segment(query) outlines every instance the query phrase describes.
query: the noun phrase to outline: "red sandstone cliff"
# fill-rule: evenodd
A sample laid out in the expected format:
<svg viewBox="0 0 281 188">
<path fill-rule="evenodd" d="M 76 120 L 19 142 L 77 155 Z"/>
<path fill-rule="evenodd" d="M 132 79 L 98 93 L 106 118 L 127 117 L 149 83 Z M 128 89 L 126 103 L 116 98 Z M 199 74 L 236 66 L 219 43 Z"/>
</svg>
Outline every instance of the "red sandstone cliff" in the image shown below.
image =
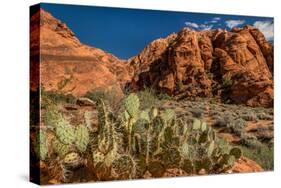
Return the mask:
<svg viewBox="0 0 281 188">
<path fill-rule="evenodd" d="M 150 44 L 138 55 L 129 59 L 129 63 L 135 70 L 132 84 L 132 88 L 139 89 L 146 86 L 150 86 L 181 98 L 188 97 L 219 97 L 225 100 L 230 100 L 237 104 L 246 104 L 250 106 L 258 106 L 271 107 L 273 104 L 273 46 L 267 41 L 259 30 L 250 26 L 247 26 L 242 29 L 236 28 L 231 31 L 220 30 L 195 31 L 186 27 L 176 34 L 169 35 L 166 39 L 157 39 Z"/>
</svg>

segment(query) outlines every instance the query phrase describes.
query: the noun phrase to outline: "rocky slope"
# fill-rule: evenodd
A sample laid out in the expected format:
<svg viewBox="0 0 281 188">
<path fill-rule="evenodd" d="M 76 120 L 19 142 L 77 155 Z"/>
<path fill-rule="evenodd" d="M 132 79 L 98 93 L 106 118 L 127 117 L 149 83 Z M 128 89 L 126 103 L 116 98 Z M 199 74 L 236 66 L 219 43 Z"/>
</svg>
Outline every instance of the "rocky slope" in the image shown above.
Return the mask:
<svg viewBox="0 0 281 188">
<path fill-rule="evenodd" d="M 122 89 L 129 83 L 131 89 L 138 90 L 148 86 L 179 98 L 214 97 L 220 101 L 253 106 L 273 107 L 273 47 L 258 29 L 248 26 L 241 28 L 235 28 L 231 31 L 218 29 L 214 30 L 196 31 L 185 27 L 179 33 L 174 33 L 163 39 L 158 39 L 152 42 L 139 54 L 126 61 L 122 61 L 113 55 L 100 49 L 82 44 L 67 26 L 42 9 L 31 17 L 31 38 L 30 45 L 33 76 L 34 80 L 31 80 L 31 89 L 35 89 L 39 86 L 36 82 L 40 74 L 41 83 L 45 90 L 51 90 L 80 97 L 89 91 L 100 89 L 105 90 L 114 89 L 116 93 L 122 95 Z"/>
<path fill-rule="evenodd" d="M 63 23 L 55 18 L 49 13 L 42 9 L 31 17 L 31 39 L 30 44 L 32 64 L 36 70 L 37 63 L 36 58 L 32 58 L 39 54 L 38 48 L 40 45 L 40 57 L 41 85 L 47 91 L 52 90 L 61 92 L 65 94 L 71 94 L 75 96 L 80 96 L 90 91 L 97 89 L 114 89 L 117 93 L 122 94 L 122 87 L 130 78 L 128 71 L 128 66 L 122 61 L 113 55 L 100 49 L 88 46 L 83 44 L 76 38 L 74 33 Z M 31 84 L 31 86 L 36 86 L 36 84 Z"/>
<path fill-rule="evenodd" d="M 187 28 L 182 29 L 180 32 L 171 34 L 167 38 L 155 40 L 150 44 L 138 55 L 129 59 L 128 62 L 134 69 L 134 75 L 131 86 L 134 89 L 139 89 L 146 86 L 150 86 L 181 98 L 198 97 L 216 97 L 224 101 L 232 102 L 238 104 L 245 104 L 251 106 L 256 106 L 273 107 L 273 46 L 267 41 L 259 30 L 249 26 L 240 29 L 235 27 L 232 31 L 220 30 L 222 29 L 202 31 L 197 31 Z"/>
</svg>

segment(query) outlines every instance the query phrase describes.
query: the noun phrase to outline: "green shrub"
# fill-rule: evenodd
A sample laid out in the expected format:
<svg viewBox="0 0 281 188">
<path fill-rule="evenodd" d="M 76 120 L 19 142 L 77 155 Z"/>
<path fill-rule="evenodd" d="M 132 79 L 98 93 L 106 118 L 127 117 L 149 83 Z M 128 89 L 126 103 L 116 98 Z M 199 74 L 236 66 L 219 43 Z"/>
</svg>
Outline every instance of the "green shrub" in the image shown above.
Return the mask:
<svg viewBox="0 0 281 188">
<path fill-rule="evenodd" d="M 273 170 L 274 168 L 274 151 L 273 147 L 270 147 L 264 144 L 260 144 L 253 148 L 246 147 L 244 146 L 240 147 L 242 151 L 244 156 L 256 162 L 265 170 Z"/>
<path fill-rule="evenodd" d="M 223 80 L 222 86 L 225 88 L 228 88 L 232 86 L 233 84 L 233 80 L 232 82 L 231 78 L 225 77 Z"/>
<path fill-rule="evenodd" d="M 150 88 L 144 88 L 146 89 L 137 92 L 137 95 L 139 99 L 140 103 L 140 109 L 143 110 L 149 108 L 151 108 L 153 106 L 157 106 L 159 102 L 159 100 L 157 96 L 157 94 L 155 90 Z"/>
<path fill-rule="evenodd" d="M 259 112 L 261 113 L 257 113 L 257 118 L 261 120 L 273 120 L 273 115 L 265 113 L 266 112 Z"/>
<path fill-rule="evenodd" d="M 101 90 L 98 90 L 94 91 L 90 91 L 86 93 L 84 97 L 86 97 L 94 101 L 98 101 L 100 99 L 105 99 L 106 97 L 106 92 Z"/>
<path fill-rule="evenodd" d="M 235 134 L 239 136 L 240 135 L 243 133 L 246 123 L 246 121 L 245 120 L 241 118 L 237 118 L 231 114 L 229 113 L 225 113 L 223 117 L 218 117 L 218 118 L 213 125 L 218 128 L 224 128 L 228 130 L 228 132 L 234 133 Z"/>
<path fill-rule="evenodd" d="M 159 100 L 170 100 L 173 98 L 171 96 L 166 93 L 162 92 L 160 92 L 157 96 Z"/>
<path fill-rule="evenodd" d="M 53 91 L 46 91 L 43 89 L 41 89 L 41 108 L 47 108 L 48 106 L 57 105 L 63 103 L 75 104 L 76 103 L 76 99 L 73 95 L 69 94 L 66 95 L 64 94 Z"/>
<path fill-rule="evenodd" d="M 107 103 L 108 104 L 109 104 L 114 108 L 118 105 L 122 98 L 118 95 L 118 92 L 113 89 L 111 90 L 102 90 L 98 89 L 96 90 L 87 92 L 84 96 L 85 97 L 90 99 L 96 102 L 101 99 Z"/>
<path fill-rule="evenodd" d="M 245 112 L 241 114 L 240 113 L 240 117 L 247 121 L 254 121 L 258 119 L 257 115 L 253 112 L 251 111 L 247 111 Z"/>
</svg>

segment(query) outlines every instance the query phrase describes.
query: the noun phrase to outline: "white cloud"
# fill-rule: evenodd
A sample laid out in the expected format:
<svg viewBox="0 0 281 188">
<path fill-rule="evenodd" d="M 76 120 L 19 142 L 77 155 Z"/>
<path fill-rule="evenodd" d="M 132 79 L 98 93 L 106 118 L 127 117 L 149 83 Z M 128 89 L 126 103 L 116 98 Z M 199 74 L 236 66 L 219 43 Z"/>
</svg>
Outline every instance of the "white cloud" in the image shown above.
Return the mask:
<svg viewBox="0 0 281 188">
<path fill-rule="evenodd" d="M 245 20 L 228 20 L 225 22 L 228 28 L 233 29 L 231 28 L 236 27 L 245 23 Z"/>
<path fill-rule="evenodd" d="M 273 22 L 269 21 L 257 21 L 252 25 L 255 27 L 259 29 L 264 35 L 267 40 L 272 41 L 274 37 L 274 26 Z"/>
<path fill-rule="evenodd" d="M 208 22 L 210 23 L 217 23 L 219 21 L 215 20 L 211 20 L 211 21 Z M 208 23 L 207 21 L 206 23 Z"/>
<path fill-rule="evenodd" d="M 185 25 L 189 27 L 195 28 L 199 28 L 199 25 L 197 23 L 191 22 L 185 22 Z"/>
<path fill-rule="evenodd" d="M 213 28 L 213 25 L 203 24 L 202 24 L 198 27 L 202 30 L 208 30 Z"/>
<path fill-rule="evenodd" d="M 203 30 L 205 30 L 212 29 L 213 25 L 205 24 L 199 24 L 192 22 L 185 22 L 185 25 L 194 29 Z"/>
<path fill-rule="evenodd" d="M 210 24 L 210 23 L 214 24 L 218 23 L 221 19 L 220 17 L 213 17 L 211 20 L 203 22 L 205 23 L 203 24 Z"/>
<path fill-rule="evenodd" d="M 215 17 L 209 22 L 212 23 L 217 23 L 222 19 L 219 17 Z"/>
</svg>

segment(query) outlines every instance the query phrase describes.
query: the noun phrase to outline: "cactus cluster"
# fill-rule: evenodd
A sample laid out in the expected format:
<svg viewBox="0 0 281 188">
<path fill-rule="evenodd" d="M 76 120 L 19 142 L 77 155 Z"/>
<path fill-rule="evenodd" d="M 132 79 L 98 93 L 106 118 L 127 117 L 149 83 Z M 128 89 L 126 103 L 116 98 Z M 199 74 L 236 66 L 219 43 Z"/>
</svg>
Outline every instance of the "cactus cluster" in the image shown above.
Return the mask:
<svg viewBox="0 0 281 188">
<path fill-rule="evenodd" d="M 80 124 L 80 125 L 76 127 L 72 125 L 64 118 L 62 114 L 57 111 L 52 111 L 50 112 L 46 111 L 45 122 L 46 126 L 53 138 L 48 141 L 46 131 L 40 131 L 37 135 L 37 147 L 34 149 L 41 152 L 36 152 L 41 160 L 44 160 L 49 156 L 53 154 L 57 154 L 61 160 L 65 158 L 66 154 L 72 152 L 78 152 L 82 153 L 86 151 L 90 138 L 88 128 L 84 124 Z M 53 146 L 48 148 L 48 145 Z"/>
<path fill-rule="evenodd" d="M 216 136 L 215 131 L 205 123 L 198 119 L 194 119 L 192 125 L 181 119 L 177 119 L 174 111 L 170 109 L 160 110 L 155 107 L 148 109 L 141 110 L 139 100 L 136 94 L 132 93 L 128 97 L 124 99 L 122 111 L 113 115 L 103 101 L 99 101 L 98 110 L 99 123 L 98 140 L 96 148 L 93 149 L 93 159 L 95 164 L 101 164 L 107 168 L 107 172 L 111 172 L 110 177 L 119 179 L 126 178 L 137 178 L 142 177 L 147 171 L 155 177 L 159 177 L 163 175 L 168 168 L 180 168 L 190 174 L 198 174 L 203 171 L 206 173 L 216 173 L 225 171 L 232 166 L 236 159 L 240 158 L 241 154 L 241 150 L 237 148 L 227 149 L 219 144 L 219 140 Z"/>
<path fill-rule="evenodd" d="M 214 130 L 207 126 L 205 122 L 195 119 L 193 122 L 192 128 L 187 131 L 180 151 L 183 158 L 181 165 L 184 170 L 189 173 L 200 173 L 203 169 L 205 173 L 217 173 L 225 171 L 233 165 L 235 161 L 241 157 L 242 153 L 240 149 L 235 147 L 233 148 L 225 147 L 225 145 L 220 143 L 221 142 L 216 136 Z"/>
<path fill-rule="evenodd" d="M 131 93 L 124 100 L 118 111 L 112 112 L 109 106 L 101 99 L 97 100 L 96 108 L 98 113 L 98 128 L 94 131 L 90 129 L 91 125 L 91 112 L 84 113 L 85 123 L 75 126 L 71 125 L 58 111 L 54 112 L 48 113 L 47 123 L 53 136 L 49 145 L 46 136 L 46 132 L 40 132 L 40 138 L 37 144 L 40 149 L 37 153 L 41 160 L 45 160 L 49 156 L 58 156 L 63 172 L 63 181 L 67 182 L 74 169 L 83 163 L 84 157 L 91 164 L 94 172 L 94 176 L 99 180 L 143 178 L 147 172 L 154 177 L 161 177 L 168 169 L 175 168 L 183 170 L 189 174 L 216 173 L 224 172 L 232 166 L 236 160 L 240 158 L 242 154 L 240 148 L 231 148 L 225 145 L 216 135 L 213 129 L 204 122 L 198 119 L 194 119 L 192 123 L 184 119 L 180 119 L 176 117 L 176 113 L 170 109 L 160 109 L 156 107 L 152 107 L 147 109 L 140 109 L 140 102 L 137 94 Z"/>
</svg>

